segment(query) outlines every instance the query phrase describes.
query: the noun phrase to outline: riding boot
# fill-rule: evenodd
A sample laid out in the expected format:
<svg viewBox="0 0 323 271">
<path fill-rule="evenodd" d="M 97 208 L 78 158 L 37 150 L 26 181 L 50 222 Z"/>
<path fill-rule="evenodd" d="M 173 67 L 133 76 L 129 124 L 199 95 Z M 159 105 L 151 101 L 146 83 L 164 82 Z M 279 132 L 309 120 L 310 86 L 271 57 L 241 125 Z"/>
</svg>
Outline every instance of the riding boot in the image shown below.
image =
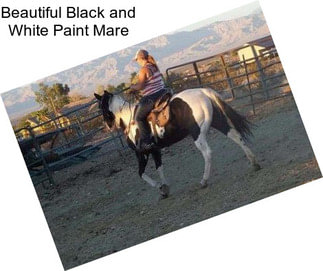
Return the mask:
<svg viewBox="0 0 323 271">
<path fill-rule="evenodd" d="M 137 122 L 140 133 L 140 147 L 141 151 L 149 151 L 153 149 L 155 147 L 155 143 L 152 141 L 150 128 L 148 122 L 145 120 L 144 120 L 137 121 Z"/>
<path fill-rule="evenodd" d="M 141 141 L 140 150 L 140 151 L 145 152 L 147 152 L 153 150 L 155 147 L 156 149 L 156 146 L 154 142 L 153 141 L 147 142 L 143 141 L 142 143 Z"/>
</svg>

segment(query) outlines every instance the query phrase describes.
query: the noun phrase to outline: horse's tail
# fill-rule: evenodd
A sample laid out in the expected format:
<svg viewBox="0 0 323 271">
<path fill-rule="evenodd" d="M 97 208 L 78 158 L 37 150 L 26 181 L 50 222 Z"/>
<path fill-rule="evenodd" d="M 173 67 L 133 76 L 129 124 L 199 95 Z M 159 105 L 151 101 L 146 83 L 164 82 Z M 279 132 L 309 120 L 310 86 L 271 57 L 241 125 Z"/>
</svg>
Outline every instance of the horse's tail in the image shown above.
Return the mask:
<svg viewBox="0 0 323 271">
<path fill-rule="evenodd" d="M 210 98 L 213 104 L 213 106 L 220 110 L 226 118 L 227 121 L 230 127 L 235 128 L 240 134 L 245 141 L 248 141 L 248 137 L 252 136 L 252 132 L 251 129 L 253 125 L 251 122 L 246 119 L 246 117 L 241 115 L 236 111 L 229 105 L 223 101 L 215 91 L 210 88 L 203 88 L 202 91 L 206 96 Z"/>
</svg>

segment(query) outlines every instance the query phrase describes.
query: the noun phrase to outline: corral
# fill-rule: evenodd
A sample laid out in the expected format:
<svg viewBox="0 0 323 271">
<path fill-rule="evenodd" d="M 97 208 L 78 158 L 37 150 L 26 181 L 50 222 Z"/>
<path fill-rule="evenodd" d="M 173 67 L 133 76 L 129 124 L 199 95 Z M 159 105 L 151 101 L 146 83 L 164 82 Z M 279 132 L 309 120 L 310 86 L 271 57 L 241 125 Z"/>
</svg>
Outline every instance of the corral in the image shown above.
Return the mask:
<svg viewBox="0 0 323 271">
<path fill-rule="evenodd" d="M 70 268 L 197 222 L 280 192 L 320 177 L 321 173 L 316 162 L 312 149 L 275 49 L 271 48 L 250 59 L 240 60 L 231 52 L 192 62 L 167 69 L 168 81 L 176 92 L 192 86 L 210 86 L 218 90 L 225 99 L 235 108 L 247 115 L 249 120 L 256 125 L 253 138 L 250 145 L 262 167 L 259 172 L 249 172 L 248 163 L 239 147 L 214 129 L 210 132 L 208 140 L 213 152 L 212 171 L 209 187 L 203 190 L 199 188 L 199 182 L 203 167 L 203 160 L 199 151 L 193 147 L 193 141 L 189 138 L 169 148 L 163 150 L 163 161 L 166 177 L 171 180 L 171 197 L 161 202 L 158 198 L 158 192 L 142 181 L 137 174 L 137 163 L 134 153 L 123 146 L 118 136 L 114 138 L 106 136 L 102 126 L 94 128 L 90 125 L 84 130 L 85 123 L 100 117 L 100 112 L 95 111 L 91 117 L 88 113 L 84 119 L 77 115 L 69 128 L 61 128 L 53 131 L 61 134 L 61 143 L 67 148 L 53 147 L 56 151 L 67 152 L 71 147 L 75 151 L 62 160 L 49 164 L 49 179 L 55 186 L 49 187 L 37 185 L 36 190 L 65 269 Z M 79 163 L 70 163 L 66 168 L 57 166 L 73 159 L 77 158 Z M 147 168 L 149 175 L 156 176 L 151 160 Z M 71 135 L 77 135 L 76 145 L 69 138 L 69 130 Z M 91 148 L 97 150 L 91 154 L 87 153 Z M 34 183 L 45 183 L 34 178 Z M 36 135 L 33 142 L 39 146 Z M 44 161 L 46 171 L 46 155 Z"/>
</svg>

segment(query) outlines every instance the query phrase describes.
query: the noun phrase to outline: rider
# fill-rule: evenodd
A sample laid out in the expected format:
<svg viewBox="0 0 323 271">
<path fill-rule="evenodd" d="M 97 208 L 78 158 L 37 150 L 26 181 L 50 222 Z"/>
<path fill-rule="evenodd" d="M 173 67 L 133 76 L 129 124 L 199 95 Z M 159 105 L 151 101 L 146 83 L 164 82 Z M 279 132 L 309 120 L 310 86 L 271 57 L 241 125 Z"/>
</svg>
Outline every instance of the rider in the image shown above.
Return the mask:
<svg viewBox="0 0 323 271">
<path fill-rule="evenodd" d="M 137 51 L 134 59 L 141 67 L 138 76 L 138 83 L 131 85 L 130 89 L 134 91 L 138 91 L 141 97 L 135 116 L 135 120 L 138 125 L 140 133 L 140 145 L 142 150 L 147 151 L 151 150 L 154 146 L 151 135 L 150 127 L 147 121 L 147 117 L 151 111 L 154 107 L 154 104 L 160 96 L 161 97 L 165 92 L 165 86 L 162 75 L 154 59 L 146 50 L 141 49 Z"/>
</svg>

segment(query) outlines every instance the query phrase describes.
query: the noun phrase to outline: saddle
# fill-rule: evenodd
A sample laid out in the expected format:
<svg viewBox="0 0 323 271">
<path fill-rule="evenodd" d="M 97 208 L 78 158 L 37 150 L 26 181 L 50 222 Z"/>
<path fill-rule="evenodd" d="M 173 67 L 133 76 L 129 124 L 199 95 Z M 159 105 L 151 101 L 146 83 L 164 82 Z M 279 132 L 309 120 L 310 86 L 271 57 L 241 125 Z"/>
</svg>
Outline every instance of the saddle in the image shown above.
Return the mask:
<svg viewBox="0 0 323 271">
<path fill-rule="evenodd" d="M 147 121 L 148 121 L 152 122 L 153 126 L 157 125 L 160 127 L 164 127 L 168 122 L 170 118 L 170 112 L 169 103 L 172 96 L 171 92 L 167 92 L 159 98 L 154 104 L 154 108 L 147 117 Z"/>
<path fill-rule="evenodd" d="M 172 96 L 172 91 L 168 91 L 164 94 L 155 102 L 153 110 L 151 111 L 147 117 L 147 121 L 152 123 L 153 133 L 156 140 L 157 134 L 156 126 L 163 127 L 169 122 L 170 116 L 170 110 L 169 103 Z M 132 119 L 128 128 L 124 131 L 126 135 L 129 131 L 130 125 L 134 124 L 135 120 Z M 135 116 L 138 106 L 139 105 L 136 105 L 133 116 L 134 115 Z"/>
</svg>

